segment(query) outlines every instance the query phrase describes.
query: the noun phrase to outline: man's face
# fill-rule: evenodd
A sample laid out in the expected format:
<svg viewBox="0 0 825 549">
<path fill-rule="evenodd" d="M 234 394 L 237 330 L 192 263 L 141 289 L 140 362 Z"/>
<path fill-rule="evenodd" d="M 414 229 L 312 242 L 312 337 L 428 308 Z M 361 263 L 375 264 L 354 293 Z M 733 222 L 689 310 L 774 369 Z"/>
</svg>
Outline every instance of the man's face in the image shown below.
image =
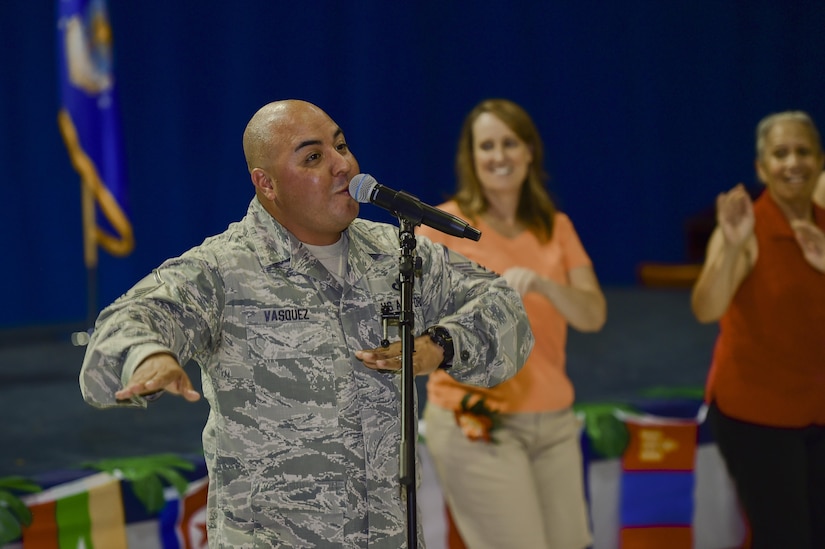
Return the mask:
<svg viewBox="0 0 825 549">
<path fill-rule="evenodd" d="M 350 179 L 360 172 L 358 163 L 348 147 L 342 131 L 324 112 L 310 105 L 299 105 L 285 120 L 277 125 L 277 133 L 268 172 L 273 181 L 274 197 L 272 201 L 273 216 L 302 242 L 315 245 L 328 245 L 337 241 L 341 233 L 358 215 L 359 205 L 350 195 L 348 189 Z"/>
</svg>

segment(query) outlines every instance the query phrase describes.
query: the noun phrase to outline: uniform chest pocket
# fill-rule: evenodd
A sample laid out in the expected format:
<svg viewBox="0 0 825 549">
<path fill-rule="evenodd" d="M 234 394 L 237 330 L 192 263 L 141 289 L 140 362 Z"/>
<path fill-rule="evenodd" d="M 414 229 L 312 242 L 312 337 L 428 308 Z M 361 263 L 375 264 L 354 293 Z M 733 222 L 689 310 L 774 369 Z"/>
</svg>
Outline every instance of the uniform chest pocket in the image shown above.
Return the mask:
<svg viewBox="0 0 825 549">
<path fill-rule="evenodd" d="M 328 311 L 308 308 L 290 307 L 284 308 L 262 309 L 247 313 L 246 336 L 248 352 L 248 358 L 254 361 L 259 360 L 267 361 L 303 357 L 317 357 L 330 354 L 332 347 Z"/>
<path fill-rule="evenodd" d="M 283 420 L 297 417 L 334 419 L 336 406 L 335 379 L 334 366 L 336 355 L 342 352 L 335 343 L 336 339 L 329 321 L 329 311 L 324 309 L 288 308 L 260 309 L 247 315 L 246 333 L 247 355 L 251 364 L 257 395 L 258 406 L 269 410 L 268 416 Z"/>
</svg>

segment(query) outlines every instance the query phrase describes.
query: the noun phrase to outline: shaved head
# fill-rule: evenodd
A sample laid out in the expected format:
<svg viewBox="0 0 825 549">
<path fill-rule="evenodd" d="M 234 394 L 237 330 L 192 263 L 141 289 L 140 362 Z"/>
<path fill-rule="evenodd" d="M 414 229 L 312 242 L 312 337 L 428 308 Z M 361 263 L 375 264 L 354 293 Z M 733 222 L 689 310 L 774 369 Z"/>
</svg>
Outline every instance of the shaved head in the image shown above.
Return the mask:
<svg viewBox="0 0 825 549">
<path fill-rule="evenodd" d="M 305 101 L 289 99 L 269 103 L 258 110 L 249 121 L 243 135 L 243 149 L 248 169 L 250 173 L 256 168 L 268 169 L 268 164 L 274 150 L 278 144 L 287 141 L 289 127 L 309 114 L 320 114 L 327 116 L 323 111 L 316 106 Z"/>
<path fill-rule="evenodd" d="M 341 234 L 358 214 L 358 203 L 348 193 L 349 180 L 360 170 L 357 161 L 349 149 L 342 130 L 323 110 L 309 102 L 291 99 L 269 103 L 258 110 L 249 121 L 243 135 L 243 147 L 248 169 L 258 200 L 268 213 L 302 242 L 318 245 L 329 245 L 339 240 Z"/>
</svg>

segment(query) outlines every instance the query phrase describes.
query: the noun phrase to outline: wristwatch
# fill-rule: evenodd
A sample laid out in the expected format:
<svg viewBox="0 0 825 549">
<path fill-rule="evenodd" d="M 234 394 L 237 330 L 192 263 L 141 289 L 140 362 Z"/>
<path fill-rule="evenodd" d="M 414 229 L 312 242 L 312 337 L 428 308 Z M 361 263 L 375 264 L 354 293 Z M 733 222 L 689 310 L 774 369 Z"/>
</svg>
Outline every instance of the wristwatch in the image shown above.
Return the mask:
<svg viewBox="0 0 825 549">
<path fill-rule="evenodd" d="M 424 331 L 424 334 L 428 335 L 432 341 L 443 349 L 443 360 L 438 367 L 440 369 L 448 369 L 453 365 L 454 349 L 452 338 L 448 330 L 442 326 L 436 325 L 428 328 Z"/>
</svg>

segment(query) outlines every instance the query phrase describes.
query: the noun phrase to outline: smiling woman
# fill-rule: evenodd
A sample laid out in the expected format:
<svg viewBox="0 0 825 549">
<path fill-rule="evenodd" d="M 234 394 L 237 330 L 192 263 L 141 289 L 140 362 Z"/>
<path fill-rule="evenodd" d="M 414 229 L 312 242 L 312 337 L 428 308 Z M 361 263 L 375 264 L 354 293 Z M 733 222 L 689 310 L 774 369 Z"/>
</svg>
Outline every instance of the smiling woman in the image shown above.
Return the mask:
<svg viewBox="0 0 825 549">
<path fill-rule="evenodd" d="M 458 530 L 468 547 L 584 548 L 591 543 L 584 492 L 578 421 L 573 413 L 574 389 L 566 371 L 566 341 L 568 325 L 582 332 L 598 332 L 606 320 L 606 303 L 590 260 L 568 215 L 557 210 L 545 187 L 544 144 L 530 115 L 519 105 L 506 99 L 488 99 L 473 107 L 462 126 L 456 158 L 458 186 L 454 199 L 440 206 L 447 212 L 477 225 L 485 236 L 478 242 L 448 236 L 425 227 L 419 232 L 499 274 L 521 295 L 537 341 L 523 369 L 514 378 L 491 389 L 468 386 L 441 370 L 430 375 L 425 413 L 428 446 Z"/>
<path fill-rule="evenodd" d="M 825 210 L 813 201 L 825 160 L 817 127 L 805 112 L 791 111 L 768 116 L 758 124 L 755 168 L 766 189 L 754 202 L 741 184 L 717 197 L 717 227 L 710 238 L 706 259 L 692 294 L 692 309 L 701 322 L 719 321 L 720 329 L 707 382 L 708 419 L 749 520 L 755 547 L 825 547 L 825 524 L 815 518 L 825 515 L 825 364 L 821 347 L 825 337 Z"/>
<path fill-rule="evenodd" d="M 823 157 L 819 132 L 807 114 L 799 112 L 787 112 L 766 117 L 757 127 L 757 174 L 777 203 L 789 219 L 795 219 L 812 220 L 811 200 L 823 167 Z"/>
</svg>

